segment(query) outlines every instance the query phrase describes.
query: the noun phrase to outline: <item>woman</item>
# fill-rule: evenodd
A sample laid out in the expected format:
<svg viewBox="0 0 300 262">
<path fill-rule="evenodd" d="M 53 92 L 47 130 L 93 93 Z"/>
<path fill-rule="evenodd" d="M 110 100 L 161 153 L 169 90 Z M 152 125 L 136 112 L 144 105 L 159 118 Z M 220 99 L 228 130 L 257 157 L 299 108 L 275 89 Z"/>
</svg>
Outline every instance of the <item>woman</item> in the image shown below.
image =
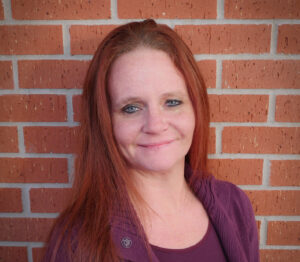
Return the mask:
<svg viewBox="0 0 300 262">
<path fill-rule="evenodd" d="M 195 61 L 191 52 L 175 32 L 165 25 L 158 25 L 152 19 L 141 22 L 134 22 L 116 28 L 100 44 L 90 65 L 84 86 L 82 108 L 82 147 L 79 156 L 74 188 L 76 193 L 70 206 L 62 213 L 55 226 L 48 244 L 44 261 L 201 261 L 259 261 L 256 224 L 250 202 L 244 193 L 234 185 L 214 179 L 206 170 L 209 117 L 207 94 Z"/>
</svg>

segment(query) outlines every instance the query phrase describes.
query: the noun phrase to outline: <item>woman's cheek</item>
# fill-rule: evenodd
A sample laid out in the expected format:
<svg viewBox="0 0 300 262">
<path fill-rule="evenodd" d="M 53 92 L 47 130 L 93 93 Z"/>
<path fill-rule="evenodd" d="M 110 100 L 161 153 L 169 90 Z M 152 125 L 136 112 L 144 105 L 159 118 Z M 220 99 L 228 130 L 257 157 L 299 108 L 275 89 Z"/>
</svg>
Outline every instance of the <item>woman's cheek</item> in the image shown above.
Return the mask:
<svg viewBox="0 0 300 262">
<path fill-rule="evenodd" d="M 113 127 L 115 136 L 116 136 L 117 141 L 123 144 L 126 143 L 126 144 L 130 143 L 137 134 L 138 133 L 138 129 L 139 123 L 136 121 L 132 119 L 118 118 L 119 119 L 115 119 Z"/>
</svg>

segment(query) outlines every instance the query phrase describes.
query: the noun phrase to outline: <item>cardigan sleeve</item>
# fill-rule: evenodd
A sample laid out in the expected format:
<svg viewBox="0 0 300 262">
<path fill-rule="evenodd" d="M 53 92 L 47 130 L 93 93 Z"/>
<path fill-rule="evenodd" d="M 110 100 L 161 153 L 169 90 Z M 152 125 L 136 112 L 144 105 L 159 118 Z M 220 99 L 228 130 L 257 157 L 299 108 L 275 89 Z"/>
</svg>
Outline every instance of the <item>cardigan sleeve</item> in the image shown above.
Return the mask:
<svg viewBox="0 0 300 262">
<path fill-rule="evenodd" d="M 219 221 L 219 230 L 224 234 L 223 239 L 228 247 L 228 251 L 232 257 L 230 258 L 235 261 L 237 260 L 245 262 L 259 262 L 259 246 L 257 226 L 253 209 L 250 201 L 245 192 L 235 185 L 229 182 L 213 179 L 214 203 L 214 210 L 221 210 L 223 217 L 226 221 Z M 234 231 L 234 238 L 239 239 L 238 242 L 243 251 L 241 253 L 236 250 L 237 246 L 234 248 L 228 244 L 229 238 L 233 236 Z M 224 224 L 227 220 L 227 226 L 232 227 L 233 230 L 229 232 L 227 228 L 224 228 Z M 237 256 L 238 252 L 240 255 Z"/>
<path fill-rule="evenodd" d="M 250 201 L 246 194 L 243 191 L 243 194 L 245 198 L 245 204 L 246 212 L 248 220 L 248 233 L 249 245 L 249 249 L 248 253 L 249 259 L 250 262 L 255 262 L 259 261 L 259 246 L 258 235 L 257 224 L 255 218 L 254 212 Z"/>
<path fill-rule="evenodd" d="M 59 238 L 61 231 L 61 226 L 57 225 L 53 228 L 53 229 L 50 235 L 50 237 L 46 246 L 46 249 L 42 262 L 71 262 L 71 260 L 68 255 L 67 249 L 68 249 L 65 238 L 64 236 L 59 247 L 58 248 L 56 255 L 54 259 L 52 258 L 56 243 L 59 239 Z"/>
<path fill-rule="evenodd" d="M 231 198 L 233 202 L 236 202 L 240 209 L 241 215 L 240 217 L 243 218 L 243 223 L 242 223 L 246 230 L 241 230 L 242 233 L 241 238 L 243 239 L 244 251 L 246 254 L 249 262 L 260 262 L 259 253 L 259 247 L 258 234 L 257 225 L 252 205 L 248 197 L 245 192 L 235 185 L 231 184 L 232 186 Z"/>
</svg>

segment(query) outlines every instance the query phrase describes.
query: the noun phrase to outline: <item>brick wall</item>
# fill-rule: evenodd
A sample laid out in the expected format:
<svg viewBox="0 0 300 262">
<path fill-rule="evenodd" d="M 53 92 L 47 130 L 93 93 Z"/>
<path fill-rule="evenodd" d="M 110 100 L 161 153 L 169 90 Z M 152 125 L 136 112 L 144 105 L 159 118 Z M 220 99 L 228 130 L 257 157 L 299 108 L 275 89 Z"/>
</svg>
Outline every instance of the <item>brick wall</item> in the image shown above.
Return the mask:
<svg viewBox="0 0 300 262">
<path fill-rule="evenodd" d="M 46 1 L 30 0 L 0 0 L 0 209 L 0 261 L 19 261 L 38 262 L 47 232 L 68 198 L 74 166 L 74 159 L 80 115 L 79 108 L 82 82 L 91 57 L 101 39 L 115 26 L 127 22 L 151 17 L 174 28 L 192 50 L 206 81 L 211 106 L 210 169 L 217 177 L 237 184 L 247 193 L 253 204 L 260 236 L 261 261 L 299 261 L 300 253 L 300 56 L 300 2 L 296 0 L 285 1 L 275 0 L 254 1 L 250 0 L 191 0 L 187 1 L 111 0 L 50 0 Z"/>
</svg>

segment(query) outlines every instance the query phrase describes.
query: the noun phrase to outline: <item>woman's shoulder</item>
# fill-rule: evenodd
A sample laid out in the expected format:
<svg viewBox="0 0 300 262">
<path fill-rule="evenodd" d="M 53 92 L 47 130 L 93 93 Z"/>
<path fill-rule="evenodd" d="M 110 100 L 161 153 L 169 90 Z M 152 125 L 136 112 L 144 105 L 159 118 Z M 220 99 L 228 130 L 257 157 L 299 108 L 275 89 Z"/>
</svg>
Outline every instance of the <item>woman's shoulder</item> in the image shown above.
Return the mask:
<svg viewBox="0 0 300 262">
<path fill-rule="evenodd" d="M 205 194 L 211 194 L 210 198 L 213 206 L 221 208 L 230 216 L 238 217 L 242 217 L 248 220 L 252 220 L 254 216 L 252 205 L 246 193 L 240 188 L 236 185 L 230 182 L 226 181 L 220 180 L 211 175 L 206 182 L 209 189 Z"/>
<path fill-rule="evenodd" d="M 218 179 L 212 175 L 211 174 L 210 182 L 213 188 L 213 190 L 215 190 L 217 195 L 218 195 L 221 197 L 226 197 L 224 196 L 232 197 L 239 196 L 243 197 L 247 196 L 243 190 L 239 187 L 231 182 Z"/>
<path fill-rule="evenodd" d="M 73 260 L 69 257 L 74 251 L 76 247 L 75 237 L 78 233 L 78 229 L 73 226 L 71 230 L 66 228 L 66 218 L 62 219 L 62 217 L 58 218 L 51 231 L 49 235 L 48 241 L 46 245 L 45 252 L 42 262 L 54 261 L 57 262 L 68 262 Z"/>
<path fill-rule="evenodd" d="M 206 171 L 196 171 L 192 169 L 188 164 L 185 168 L 185 175 L 190 184 L 191 188 L 195 193 L 206 209 L 206 210 L 210 212 L 214 212 L 221 209 L 227 214 L 240 215 L 237 213 L 243 213 L 243 217 L 248 214 L 253 218 L 253 211 L 251 203 L 246 193 L 240 188 L 234 184 L 230 182 L 221 180 L 216 178 L 210 173 Z"/>
<path fill-rule="evenodd" d="M 196 171 L 192 169 L 189 165 L 186 165 L 185 174 L 186 177 L 189 182 L 192 189 L 200 199 L 202 201 L 207 202 L 208 205 L 213 201 L 218 201 L 225 206 L 229 205 L 233 203 L 237 204 L 239 203 L 243 204 L 244 203 L 248 205 L 250 202 L 248 197 L 245 192 L 236 185 L 228 181 L 221 180 L 217 178 L 212 174 L 206 171 Z"/>
</svg>

